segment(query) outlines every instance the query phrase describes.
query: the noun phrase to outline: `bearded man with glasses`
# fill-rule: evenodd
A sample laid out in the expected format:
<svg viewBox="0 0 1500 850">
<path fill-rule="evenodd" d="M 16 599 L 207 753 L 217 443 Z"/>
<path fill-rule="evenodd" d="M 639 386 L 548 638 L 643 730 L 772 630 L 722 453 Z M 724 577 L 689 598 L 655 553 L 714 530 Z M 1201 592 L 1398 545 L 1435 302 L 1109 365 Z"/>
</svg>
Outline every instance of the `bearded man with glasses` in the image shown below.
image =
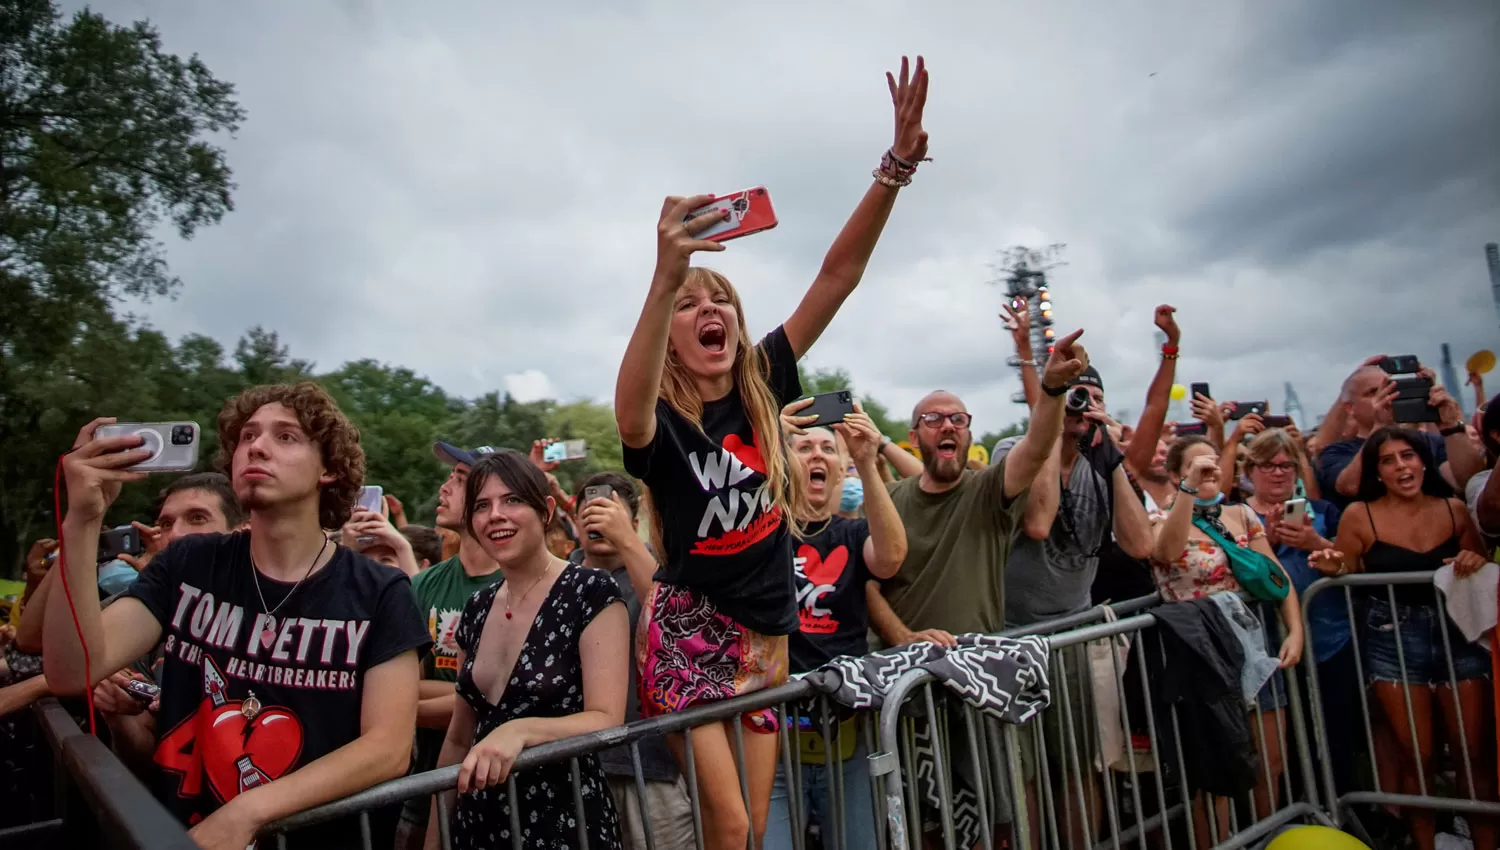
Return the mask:
<svg viewBox="0 0 1500 850">
<path fill-rule="evenodd" d="M 900 571 L 881 585 L 882 594 L 869 593 L 873 629 L 889 644 L 898 645 L 920 640 L 951 641 L 950 633 L 998 633 L 1004 626 L 1005 567 L 1031 484 L 1045 465 L 1062 431 L 1065 392 L 1088 365 L 1087 353 L 1077 342 L 1080 330 L 1057 342 L 1041 376 L 1042 392 L 1025 435 L 1001 462 L 979 472 L 968 468 L 967 459 L 973 441 L 972 418 L 960 398 L 940 390 L 923 398 L 914 409 L 909 439 L 921 454 L 922 473 L 890 485 L 890 492 L 907 534 L 908 552 Z"/>
</svg>

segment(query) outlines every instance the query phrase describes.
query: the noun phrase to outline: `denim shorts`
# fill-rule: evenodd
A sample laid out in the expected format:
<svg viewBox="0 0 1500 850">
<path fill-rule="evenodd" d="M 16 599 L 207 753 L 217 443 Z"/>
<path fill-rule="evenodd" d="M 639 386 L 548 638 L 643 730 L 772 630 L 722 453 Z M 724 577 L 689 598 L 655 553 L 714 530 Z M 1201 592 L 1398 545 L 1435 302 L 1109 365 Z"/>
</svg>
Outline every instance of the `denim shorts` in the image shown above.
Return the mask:
<svg viewBox="0 0 1500 850">
<path fill-rule="evenodd" d="M 1485 650 L 1467 641 L 1459 630 L 1450 623 L 1446 615 L 1434 606 L 1398 604 L 1393 608 L 1388 600 L 1372 599 L 1369 603 L 1362 637 L 1365 674 L 1368 681 L 1401 682 L 1403 678 L 1396 636 L 1397 614 L 1400 628 L 1400 651 L 1404 657 L 1407 682 L 1420 685 L 1435 685 L 1449 682 L 1450 674 L 1444 651 L 1444 638 L 1440 629 L 1446 629 L 1452 653 L 1453 673 L 1458 681 L 1490 678 L 1491 658 Z"/>
</svg>

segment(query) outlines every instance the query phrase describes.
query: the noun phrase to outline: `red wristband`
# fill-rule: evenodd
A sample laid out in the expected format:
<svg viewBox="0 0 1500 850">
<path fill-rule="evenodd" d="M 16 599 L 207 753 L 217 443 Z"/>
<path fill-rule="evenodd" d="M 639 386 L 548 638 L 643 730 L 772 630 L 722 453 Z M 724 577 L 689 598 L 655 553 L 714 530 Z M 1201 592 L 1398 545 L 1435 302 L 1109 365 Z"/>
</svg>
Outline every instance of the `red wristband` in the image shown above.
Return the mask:
<svg viewBox="0 0 1500 850">
<path fill-rule="evenodd" d="M 1177 355 L 1179 352 L 1179 348 L 1177 345 L 1163 344 L 1161 348 L 1162 355 Z"/>
</svg>

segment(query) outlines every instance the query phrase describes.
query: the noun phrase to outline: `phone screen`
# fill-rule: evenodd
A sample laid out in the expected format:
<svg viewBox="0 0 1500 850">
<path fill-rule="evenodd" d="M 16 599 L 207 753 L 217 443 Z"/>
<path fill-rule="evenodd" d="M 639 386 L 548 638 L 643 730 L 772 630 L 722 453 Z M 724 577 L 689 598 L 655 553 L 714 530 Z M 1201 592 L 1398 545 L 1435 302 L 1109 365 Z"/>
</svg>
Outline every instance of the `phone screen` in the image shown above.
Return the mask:
<svg viewBox="0 0 1500 850">
<path fill-rule="evenodd" d="M 383 499 L 383 489 L 379 486 L 366 485 L 362 488 L 358 503 L 358 507 L 363 510 L 377 512 L 381 511 Z"/>
<path fill-rule="evenodd" d="M 567 448 L 565 443 L 559 442 L 555 442 L 546 446 L 543 451 L 543 458 L 545 462 L 552 463 L 561 462 L 567 459 Z"/>
</svg>

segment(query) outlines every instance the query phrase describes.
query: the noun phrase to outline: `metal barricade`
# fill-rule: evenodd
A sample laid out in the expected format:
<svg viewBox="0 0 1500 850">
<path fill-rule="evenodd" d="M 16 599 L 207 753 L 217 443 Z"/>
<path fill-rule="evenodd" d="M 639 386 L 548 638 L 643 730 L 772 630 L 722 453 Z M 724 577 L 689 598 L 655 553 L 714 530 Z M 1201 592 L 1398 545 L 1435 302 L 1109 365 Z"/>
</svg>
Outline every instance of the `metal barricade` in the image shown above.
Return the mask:
<svg viewBox="0 0 1500 850">
<path fill-rule="evenodd" d="M 1468 645 L 1448 620 L 1443 598 L 1432 582 L 1433 572 L 1353 574 L 1318 580 L 1302 594 L 1303 615 L 1309 631 L 1309 648 L 1303 665 L 1310 688 L 1313 726 L 1323 797 L 1336 822 L 1368 837 L 1368 827 L 1353 807 L 1399 806 L 1418 819 L 1427 812 L 1444 811 L 1500 821 L 1500 802 L 1496 802 L 1493 689 L 1487 652 Z M 1312 651 L 1314 629 L 1348 629 L 1348 644 L 1320 664 Z M 1437 748 L 1442 734 L 1453 775 L 1436 770 L 1443 754 Z M 1342 601 L 1343 619 L 1336 618 L 1337 606 L 1314 605 L 1331 594 Z M 1353 673 L 1353 688 L 1324 680 Z M 1363 737 L 1361 753 L 1344 733 L 1351 729 Z M 1357 696 L 1357 706 L 1347 704 L 1351 689 Z M 1429 742 L 1425 759 L 1420 755 L 1423 740 Z M 1442 785 L 1458 795 L 1439 794 Z M 1443 687 L 1456 697 L 1443 699 Z M 1464 699 L 1465 690 L 1475 695 L 1475 700 Z"/>
<path fill-rule="evenodd" d="M 132 850 L 163 848 L 167 850 L 198 850 L 181 824 L 100 740 L 82 731 L 67 710 L 54 699 L 46 698 L 32 706 L 32 713 L 54 756 L 53 770 L 55 818 L 0 831 L 6 847 L 105 847 Z"/>
<path fill-rule="evenodd" d="M 1033 850 L 1085 847 L 1248 847 L 1296 821 L 1333 825 L 1317 804 L 1314 782 L 1293 783 L 1293 773 L 1311 777 L 1311 759 L 1295 676 L 1274 676 L 1266 687 L 1272 705 L 1286 710 L 1248 711 L 1262 774 L 1255 791 L 1231 801 L 1190 796 L 1181 781 L 1186 772 L 1176 706 L 1161 715 L 1148 676 L 1147 651 L 1166 653 L 1157 642 L 1146 640 L 1158 622 L 1148 609 L 1134 616 L 1057 632 L 1049 637 L 1052 704 L 1041 716 L 1022 726 L 1003 724 L 952 698 L 957 707 L 945 713 L 932 677 L 920 669 L 903 674 L 887 696 L 880 720 L 881 751 L 873 756 L 873 772 L 885 785 L 885 806 L 893 850 L 920 850 L 925 806 L 947 850 L 967 849 L 958 831 L 969 822 L 982 850 L 1000 847 L 999 832 L 1008 832 L 1009 846 Z M 1124 755 L 1106 760 L 1100 743 L 1109 738 L 1111 721 L 1124 732 Z M 1167 752 L 1175 753 L 1175 784 L 1169 784 L 1162 764 Z M 1140 678 L 1139 695 L 1127 694 L 1127 669 L 1134 667 Z M 1164 750 L 1158 729 L 1171 729 L 1173 749 Z M 1095 692 L 1093 682 L 1108 682 L 1113 693 Z M 1119 650 L 1119 639 L 1129 638 L 1129 650 Z M 913 786 L 918 779 L 927 787 L 921 794 Z"/>
</svg>

